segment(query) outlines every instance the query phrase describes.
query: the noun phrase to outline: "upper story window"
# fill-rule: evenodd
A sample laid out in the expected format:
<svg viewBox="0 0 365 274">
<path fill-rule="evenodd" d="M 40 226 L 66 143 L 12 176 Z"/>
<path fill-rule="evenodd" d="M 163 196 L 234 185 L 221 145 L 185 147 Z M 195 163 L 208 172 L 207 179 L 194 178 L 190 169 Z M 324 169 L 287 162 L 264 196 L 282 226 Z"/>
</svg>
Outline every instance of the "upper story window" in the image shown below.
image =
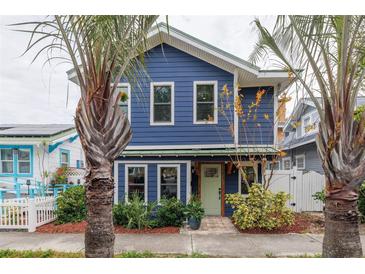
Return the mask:
<svg viewBox="0 0 365 274">
<path fill-rule="evenodd" d="M 126 201 L 128 201 L 128 197 L 133 197 L 131 196 L 135 194 L 139 196 L 140 196 L 140 198 L 146 202 L 147 202 L 148 198 L 147 185 L 147 178 L 148 176 L 147 165 L 133 164 L 135 165 L 126 165 L 125 168 L 125 180 L 126 184 L 125 185 Z"/>
<path fill-rule="evenodd" d="M 217 81 L 195 81 L 194 84 L 194 108 L 193 106 L 194 114 L 194 124 L 216 124 L 218 120 L 218 113 L 217 109 L 218 105 L 218 98 Z"/>
<path fill-rule="evenodd" d="M 151 82 L 150 99 L 150 125 L 174 125 L 174 82 Z"/>
<path fill-rule="evenodd" d="M 309 113 L 302 116 L 301 120 L 301 124 L 300 133 L 297 128 L 297 137 L 301 137 L 315 132 L 319 130 L 318 129 L 319 116 L 317 111 L 313 111 Z"/>
<path fill-rule="evenodd" d="M 61 149 L 60 150 L 60 166 L 63 167 L 69 167 L 70 165 L 70 152 L 69 150 Z"/>
<path fill-rule="evenodd" d="M 9 148 L 4 148 L 0 149 L 0 154 L 1 152 L 0 158 L 1 164 L 0 169 L 0 173 L 3 174 L 13 174 L 14 172 L 14 158 L 13 149 Z"/>
<path fill-rule="evenodd" d="M 121 92 L 122 93 L 122 97 L 119 103 L 119 105 L 123 112 L 126 113 L 129 121 L 131 124 L 131 91 L 130 84 L 126 83 L 121 83 L 123 84 L 119 84 L 117 88 L 117 92 Z"/>
<path fill-rule="evenodd" d="M 175 198 L 179 199 L 180 197 L 179 193 L 180 183 L 180 166 L 178 165 L 172 165 L 166 164 L 168 165 L 158 165 L 158 200 L 159 202 L 161 198 L 165 198 L 169 199 L 174 197 Z"/>
</svg>

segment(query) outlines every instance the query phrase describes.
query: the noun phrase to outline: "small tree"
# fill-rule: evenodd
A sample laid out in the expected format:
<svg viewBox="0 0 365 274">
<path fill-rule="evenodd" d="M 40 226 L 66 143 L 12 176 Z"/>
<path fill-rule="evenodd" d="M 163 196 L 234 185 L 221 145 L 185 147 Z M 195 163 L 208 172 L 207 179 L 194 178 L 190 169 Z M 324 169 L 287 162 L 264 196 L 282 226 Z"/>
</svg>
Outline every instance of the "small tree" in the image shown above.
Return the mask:
<svg viewBox="0 0 365 274">
<path fill-rule="evenodd" d="M 250 185 L 248 181 L 248 176 L 247 167 L 244 163 L 244 159 L 248 159 L 254 166 L 257 162 L 261 163 L 263 178 L 262 186 L 266 191 L 269 187 L 274 173 L 275 167 L 281 157 L 285 155 L 284 151 L 278 150 L 275 152 L 265 153 L 267 152 L 258 152 L 254 149 L 250 149 L 250 143 L 248 140 L 247 134 L 254 128 L 260 132 L 260 136 L 262 137 L 261 124 L 256 121 L 260 118 L 262 118 L 268 122 L 271 118 L 269 113 L 262 114 L 263 117 L 259 117 L 258 110 L 261 104 L 262 98 L 267 94 L 267 90 L 260 88 L 257 90 L 254 101 L 248 102 L 242 93 L 232 98 L 232 92 L 228 89 L 227 85 L 224 84 L 220 97 L 219 111 L 228 123 L 228 128 L 232 138 L 234 139 L 234 115 L 237 115 L 238 119 L 238 123 L 243 129 L 243 143 L 235 142 L 234 148 L 235 152 L 233 156 L 230 155 L 231 160 L 240 175 L 243 182 L 248 190 L 250 189 Z M 279 104 L 285 104 L 290 98 L 283 94 Z M 271 162 L 270 170 L 269 174 L 266 174 L 266 167 L 269 162 Z M 258 144 L 262 144 L 262 138 L 259 141 L 254 138 L 253 143 Z M 272 125 L 272 129 L 274 130 L 274 125 L 278 122 L 276 118 Z M 255 170 L 256 179 L 258 175 Z M 234 102 L 233 106 L 230 102 Z"/>
<path fill-rule="evenodd" d="M 251 58 L 253 62 L 273 54 L 288 72 L 289 76 L 294 77 L 298 80 L 300 86 L 309 96 L 317 108 L 320 117 L 319 132 L 316 140 L 318 152 L 321 159 L 326 181 L 325 198 L 325 234 L 323 244 L 323 257 L 362 257 L 362 250 L 359 233 L 359 216 L 357 206 L 360 185 L 365 180 L 365 113 L 359 114 L 359 119 L 354 121 L 353 117 L 358 94 L 364 84 L 365 70 L 365 16 L 320 16 L 279 16 L 271 33 L 256 19 L 255 24 L 258 31 L 259 39 Z M 303 73 L 296 68 L 304 68 Z"/>
</svg>

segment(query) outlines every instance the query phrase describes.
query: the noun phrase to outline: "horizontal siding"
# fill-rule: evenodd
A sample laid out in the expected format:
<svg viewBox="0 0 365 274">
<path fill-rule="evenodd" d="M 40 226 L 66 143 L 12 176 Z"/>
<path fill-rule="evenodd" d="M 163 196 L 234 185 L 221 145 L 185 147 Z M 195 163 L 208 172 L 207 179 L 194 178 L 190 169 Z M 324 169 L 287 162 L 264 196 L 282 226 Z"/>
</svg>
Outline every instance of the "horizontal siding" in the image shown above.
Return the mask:
<svg viewBox="0 0 365 274">
<path fill-rule="evenodd" d="M 150 202 L 157 201 L 157 184 L 158 180 L 157 175 L 157 164 L 169 164 L 169 162 L 163 161 L 156 163 L 147 163 L 141 159 L 138 164 L 147 164 L 148 168 L 148 201 Z M 120 202 L 125 200 L 125 163 L 118 163 L 118 199 Z M 186 163 L 180 163 L 180 200 L 184 203 L 186 203 L 187 178 L 186 173 L 187 169 Z"/>
<path fill-rule="evenodd" d="M 214 125 L 193 125 L 193 81 L 203 81 L 214 80 L 218 81 L 218 94 L 226 83 L 229 89 L 233 91 L 233 75 L 221 69 L 192 56 L 168 45 L 163 45 L 163 48 L 158 46 L 148 51 L 145 57 L 145 64 L 149 79 L 142 79 L 141 88 L 132 88 L 132 107 L 131 115 L 133 136 L 130 145 L 163 145 L 210 144 L 218 144 L 233 143 L 233 140 L 228 130 L 228 123 L 218 111 L 218 124 Z M 175 96 L 175 124 L 170 126 L 150 126 L 150 81 L 157 82 L 174 82 Z"/>
<path fill-rule="evenodd" d="M 247 144 L 273 144 L 274 140 L 274 96 L 273 87 L 251 87 L 249 88 L 242 88 L 239 93 L 243 96 L 242 103 L 245 115 L 247 115 L 249 104 L 256 102 L 256 94 L 259 89 L 262 88 L 266 90 L 266 92 L 263 96 L 260 105 L 257 109 L 257 119 L 255 122 L 253 119 L 254 112 L 248 120 L 245 126 L 242 125 L 242 120 L 246 118 L 243 117 L 239 118 L 239 142 L 244 145 Z M 264 118 L 265 113 L 269 115 L 269 119 L 268 120 Z"/>
<path fill-rule="evenodd" d="M 304 154 L 305 156 L 305 170 L 319 172 L 317 173 L 324 174 L 322 166 L 322 163 L 318 155 L 317 148 L 317 147 L 314 141 L 313 143 L 308 144 L 295 148 L 291 149 L 287 151 L 289 157 L 291 157 L 292 161 L 292 165 L 295 165 L 295 159 L 297 155 L 300 155 Z"/>
</svg>

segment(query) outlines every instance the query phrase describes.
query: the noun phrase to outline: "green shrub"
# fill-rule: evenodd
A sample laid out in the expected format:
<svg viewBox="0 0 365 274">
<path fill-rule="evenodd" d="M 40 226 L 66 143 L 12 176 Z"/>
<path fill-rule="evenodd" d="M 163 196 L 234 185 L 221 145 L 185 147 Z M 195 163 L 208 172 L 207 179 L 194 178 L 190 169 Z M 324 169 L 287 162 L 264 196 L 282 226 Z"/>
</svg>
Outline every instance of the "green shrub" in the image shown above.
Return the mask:
<svg viewBox="0 0 365 274">
<path fill-rule="evenodd" d="M 156 208 L 156 203 L 149 203 L 145 204 L 143 200 L 138 193 L 134 193 L 129 199 L 128 203 L 122 203 L 114 206 L 113 210 L 113 214 L 114 224 L 121 225 L 127 228 L 134 229 L 142 229 L 152 227 L 154 223 L 152 220 L 152 211 Z"/>
<path fill-rule="evenodd" d="M 184 210 L 185 212 L 185 207 L 182 203 L 182 202 L 175 198 L 170 198 L 172 199 L 161 199 L 160 204 L 161 204 L 158 208 L 156 214 L 156 220 L 157 224 L 161 227 L 172 226 L 178 227 L 182 226 L 183 223 L 185 219 Z"/>
<path fill-rule="evenodd" d="M 85 220 L 86 216 L 85 190 L 83 186 L 73 186 L 75 187 L 68 188 L 65 192 L 61 193 L 57 200 L 57 207 L 56 211 L 57 219 L 56 223 L 60 224 L 72 222 L 79 222 Z"/>
<path fill-rule="evenodd" d="M 195 217 L 194 218 L 200 222 L 204 215 L 204 209 L 200 200 L 195 197 L 193 197 L 186 206 L 185 210 L 185 214 L 187 218 Z"/>
<path fill-rule="evenodd" d="M 317 192 L 312 195 L 312 196 L 314 199 L 315 200 L 321 201 L 323 204 L 325 201 L 325 195 L 324 190 Z"/>
<path fill-rule="evenodd" d="M 226 195 L 226 203 L 230 204 L 234 210 L 232 217 L 234 223 L 241 229 L 248 229 L 257 228 L 269 230 L 276 229 L 288 225 L 292 225 L 294 221 L 294 212 L 285 205 L 289 199 L 289 195 L 283 192 L 275 194 L 269 190 L 265 190 L 260 184 L 255 183 L 250 188 L 247 197 L 243 197 L 240 193 Z"/>
<path fill-rule="evenodd" d="M 359 211 L 361 215 L 361 222 L 365 223 L 365 182 L 360 188 L 359 194 L 358 207 Z"/>
</svg>

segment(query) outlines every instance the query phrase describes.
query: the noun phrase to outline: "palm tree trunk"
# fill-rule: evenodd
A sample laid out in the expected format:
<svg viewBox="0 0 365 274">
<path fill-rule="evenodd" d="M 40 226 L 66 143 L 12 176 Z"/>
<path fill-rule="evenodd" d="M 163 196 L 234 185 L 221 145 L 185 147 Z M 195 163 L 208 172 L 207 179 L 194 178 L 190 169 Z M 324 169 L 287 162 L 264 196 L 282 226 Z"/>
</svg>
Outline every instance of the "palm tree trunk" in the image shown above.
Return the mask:
<svg viewBox="0 0 365 274">
<path fill-rule="evenodd" d="M 100 173 L 96 170 L 100 169 L 100 166 L 96 167 L 91 167 L 90 172 L 87 176 L 85 185 L 86 189 L 87 222 L 87 228 L 85 234 L 85 256 L 91 258 L 102 258 L 113 257 L 114 253 L 114 239 L 112 209 L 113 203 L 114 183 L 113 183 L 111 163 L 107 163 L 107 169 L 110 170 L 110 174 L 109 178 L 100 178 Z"/>
<path fill-rule="evenodd" d="M 325 230 L 322 254 L 323 257 L 334 258 L 363 257 L 362 249 L 359 232 L 359 215 L 357 205 L 357 200 L 344 200 L 329 196 L 326 198 L 325 207 Z"/>
</svg>

